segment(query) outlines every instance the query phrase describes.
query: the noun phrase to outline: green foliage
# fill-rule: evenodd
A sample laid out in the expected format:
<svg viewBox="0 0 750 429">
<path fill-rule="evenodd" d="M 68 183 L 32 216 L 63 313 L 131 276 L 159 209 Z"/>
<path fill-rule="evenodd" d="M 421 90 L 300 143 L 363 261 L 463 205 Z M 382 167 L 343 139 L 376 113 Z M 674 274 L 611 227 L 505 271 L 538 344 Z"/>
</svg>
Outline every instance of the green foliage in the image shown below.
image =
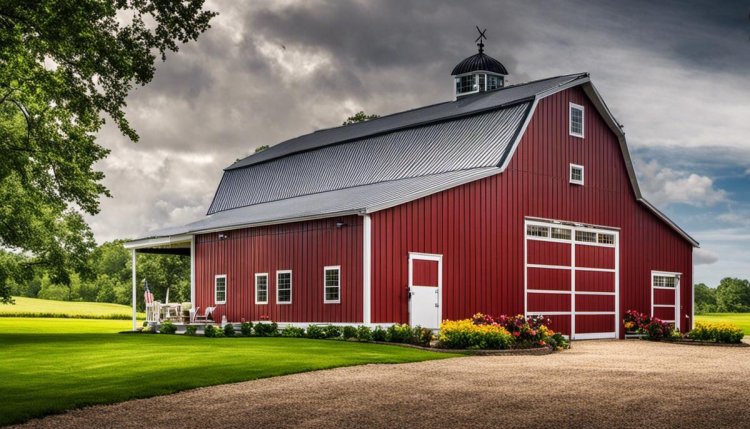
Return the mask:
<svg viewBox="0 0 750 429">
<path fill-rule="evenodd" d="M 223 330 L 213 325 L 208 324 L 204 328 L 204 336 L 210 338 L 221 337 L 225 336 L 222 334 L 224 334 Z"/>
<path fill-rule="evenodd" d="M 341 337 L 341 330 L 338 326 L 332 325 L 328 325 L 324 327 L 325 336 L 330 339 L 337 338 Z"/>
<path fill-rule="evenodd" d="M 235 336 L 235 329 L 233 325 L 234 324 L 228 323 L 223 327 L 224 336 L 228 337 L 232 337 Z"/>
<path fill-rule="evenodd" d="M 388 339 L 388 335 L 387 331 L 380 326 L 376 326 L 372 331 L 372 340 L 375 341 L 380 342 L 384 342 Z"/>
<path fill-rule="evenodd" d="M 243 336 L 251 336 L 253 332 L 253 323 L 251 322 L 242 322 L 240 327 L 240 331 Z"/>
<path fill-rule="evenodd" d="M 352 326 L 344 326 L 342 330 L 342 335 L 345 340 L 352 339 L 350 338 L 355 338 L 357 334 L 357 328 L 356 328 Z"/>
<path fill-rule="evenodd" d="M 191 325 L 187 325 L 186 328 L 185 334 L 188 335 L 192 336 L 196 335 L 197 330 L 197 326 Z"/>
<path fill-rule="evenodd" d="M 424 347 L 428 347 L 433 339 L 434 336 L 433 331 L 427 328 L 423 328 L 419 326 L 415 326 L 412 331 L 412 335 L 411 342 L 414 344 L 419 345 Z"/>
<path fill-rule="evenodd" d="M 209 27 L 209 22 L 215 13 L 202 10 L 204 0 L 146 0 L 140 1 L 92 0 L 66 1 L 40 0 L 4 2 L 0 6 L 0 154 L 0 247 L 26 252 L 31 260 L 19 270 L 3 258 L 0 262 L 0 299 L 7 302 L 12 282 L 19 283 L 36 267 L 45 266 L 54 284 L 67 284 L 71 270 L 82 274 L 94 243 L 92 234 L 81 214 L 95 215 L 99 210 L 99 197 L 111 196 L 102 183 L 104 175 L 93 166 L 110 152 L 95 141 L 107 115 L 127 138 L 137 142 L 138 136 L 125 117 L 126 98 L 133 86 L 144 86 L 153 79 L 157 54 L 164 60 L 167 52 L 178 50 L 178 45 L 195 39 Z"/>
<path fill-rule="evenodd" d="M 716 290 L 716 312 L 733 312 L 737 313 L 750 312 L 750 281 L 736 278 L 730 278 L 728 277 L 721 280 Z"/>
<path fill-rule="evenodd" d="M 305 330 L 302 328 L 292 326 L 288 326 L 280 332 L 282 337 L 287 337 L 300 338 L 305 336 Z"/>
<path fill-rule="evenodd" d="M 306 336 L 309 338 L 314 339 L 322 339 L 326 338 L 326 333 L 322 327 L 318 325 L 309 325 L 307 328 L 306 332 Z"/>
<path fill-rule="evenodd" d="M 256 147 L 254 152 L 257 153 L 261 152 L 268 149 L 271 146 L 267 145 L 263 145 Z"/>
<path fill-rule="evenodd" d="M 405 324 L 395 324 L 390 326 L 387 330 L 386 341 L 390 342 L 399 343 L 410 343 L 412 338 L 412 329 L 409 325 Z"/>
<path fill-rule="evenodd" d="M 163 334 L 175 334 L 177 330 L 177 327 L 170 321 L 163 321 L 159 327 L 159 332 Z"/>
<path fill-rule="evenodd" d="M 702 341 L 707 341 L 721 343 L 740 343 L 744 337 L 744 333 L 740 328 L 733 324 L 729 323 L 713 323 L 697 322 L 692 330 L 686 335 L 691 339 Z"/>
<path fill-rule="evenodd" d="M 254 327 L 254 331 L 257 336 L 264 337 L 274 336 L 278 335 L 278 325 L 275 321 L 271 323 L 257 323 Z"/>
<path fill-rule="evenodd" d="M 373 336 L 372 331 L 368 326 L 361 325 L 363 326 L 359 326 L 356 330 L 356 337 L 359 341 L 368 342 L 373 340 Z"/>
<path fill-rule="evenodd" d="M 453 349 L 506 349 L 511 347 L 514 342 L 514 337 L 503 327 L 496 324 L 490 325 L 478 325 L 473 323 L 471 319 L 453 321 L 447 320 L 442 322 L 440 332 L 439 340 L 442 347 Z"/>
<path fill-rule="evenodd" d="M 347 126 L 345 125 L 350 125 L 355 123 L 364 122 L 373 119 L 379 118 L 379 115 L 374 114 L 368 115 L 364 111 L 360 111 L 349 117 L 346 120 L 342 125 Z"/>
<path fill-rule="evenodd" d="M 702 283 L 694 285 L 694 297 L 695 313 L 699 314 L 715 312 L 717 307 L 716 296 L 716 289 L 709 287 Z"/>
</svg>

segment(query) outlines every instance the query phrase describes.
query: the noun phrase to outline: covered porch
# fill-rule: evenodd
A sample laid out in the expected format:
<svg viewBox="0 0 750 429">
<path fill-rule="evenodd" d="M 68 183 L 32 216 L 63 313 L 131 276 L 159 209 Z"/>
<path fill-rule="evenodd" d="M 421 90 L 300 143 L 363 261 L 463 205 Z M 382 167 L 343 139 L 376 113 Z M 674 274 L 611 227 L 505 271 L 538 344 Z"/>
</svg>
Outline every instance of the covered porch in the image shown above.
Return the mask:
<svg viewBox="0 0 750 429">
<path fill-rule="evenodd" d="M 184 234 L 136 240 L 124 244 L 125 248 L 131 251 L 132 263 L 132 331 L 137 330 L 137 293 L 139 280 L 146 281 L 148 279 L 137 279 L 137 254 L 159 254 L 176 255 L 190 258 L 190 302 L 169 302 L 169 289 L 163 298 L 151 295 L 151 299 L 144 295 L 146 320 L 150 324 L 159 324 L 167 319 L 175 324 L 204 323 L 197 313 L 195 302 L 196 293 L 195 288 L 195 235 Z"/>
</svg>

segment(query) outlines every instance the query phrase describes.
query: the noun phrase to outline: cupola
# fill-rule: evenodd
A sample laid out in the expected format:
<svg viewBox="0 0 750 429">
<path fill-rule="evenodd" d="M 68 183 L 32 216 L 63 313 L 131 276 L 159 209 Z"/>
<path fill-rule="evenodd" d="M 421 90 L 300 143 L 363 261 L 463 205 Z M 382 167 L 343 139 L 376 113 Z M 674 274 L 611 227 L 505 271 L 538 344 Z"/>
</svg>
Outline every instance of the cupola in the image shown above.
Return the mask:
<svg viewBox="0 0 750 429">
<path fill-rule="evenodd" d="M 455 66 L 451 74 L 454 78 L 455 84 L 455 94 L 456 98 L 475 93 L 496 90 L 502 88 L 505 84 L 506 77 L 508 72 L 501 62 L 484 53 L 484 45 L 483 40 L 486 40 L 486 30 L 481 30 L 477 27 L 479 34 L 476 40 L 478 48 L 478 53 L 465 59 Z"/>
</svg>

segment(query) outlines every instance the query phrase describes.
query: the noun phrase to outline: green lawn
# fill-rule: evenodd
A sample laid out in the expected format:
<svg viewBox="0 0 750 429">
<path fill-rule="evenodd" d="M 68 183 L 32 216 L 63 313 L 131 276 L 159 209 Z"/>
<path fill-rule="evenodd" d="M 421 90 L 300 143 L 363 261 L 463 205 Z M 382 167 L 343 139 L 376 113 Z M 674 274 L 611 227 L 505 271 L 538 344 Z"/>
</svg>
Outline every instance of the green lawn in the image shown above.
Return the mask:
<svg viewBox="0 0 750 429">
<path fill-rule="evenodd" d="M 82 318 L 116 318 L 125 319 L 132 318 L 132 308 L 124 305 L 108 303 L 59 301 L 22 297 L 12 297 L 15 301 L 15 305 L 4 305 L 0 304 L 0 317 L 59 317 Z M 144 313 L 138 313 L 139 318 L 145 318 Z"/>
<path fill-rule="evenodd" d="M 728 322 L 733 323 L 743 330 L 746 336 L 750 334 L 750 313 L 708 313 L 695 316 L 696 321 L 711 322 Z"/>
<path fill-rule="evenodd" d="M 114 332 L 129 329 L 129 321 L 118 320 L 0 318 L 0 404 L 0 426 L 87 405 L 118 402 L 130 399 L 167 394 L 187 389 L 328 368 L 373 363 L 390 364 L 448 358 L 456 355 L 437 353 L 402 347 L 340 341 L 276 338 L 222 338 L 188 337 L 180 335 L 121 334 Z"/>
</svg>

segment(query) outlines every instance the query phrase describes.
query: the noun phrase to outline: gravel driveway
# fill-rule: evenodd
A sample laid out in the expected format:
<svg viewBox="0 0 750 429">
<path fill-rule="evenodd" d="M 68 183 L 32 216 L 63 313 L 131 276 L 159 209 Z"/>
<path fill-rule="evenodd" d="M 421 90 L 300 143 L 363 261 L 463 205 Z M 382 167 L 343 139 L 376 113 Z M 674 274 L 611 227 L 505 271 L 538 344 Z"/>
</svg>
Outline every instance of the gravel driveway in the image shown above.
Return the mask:
<svg viewBox="0 0 750 429">
<path fill-rule="evenodd" d="M 267 428 L 283 427 L 306 428 L 344 427 L 370 428 L 455 427 L 655 427 L 750 427 L 750 348 L 726 348 L 663 344 L 631 340 L 574 342 L 572 350 L 546 356 L 515 356 L 469 357 L 400 365 L 368 365 L 307 373 L 199 389 L 162 397 L 88 408 L 29 422 L 24 427 L 65 428 Z"/>
</svg>

